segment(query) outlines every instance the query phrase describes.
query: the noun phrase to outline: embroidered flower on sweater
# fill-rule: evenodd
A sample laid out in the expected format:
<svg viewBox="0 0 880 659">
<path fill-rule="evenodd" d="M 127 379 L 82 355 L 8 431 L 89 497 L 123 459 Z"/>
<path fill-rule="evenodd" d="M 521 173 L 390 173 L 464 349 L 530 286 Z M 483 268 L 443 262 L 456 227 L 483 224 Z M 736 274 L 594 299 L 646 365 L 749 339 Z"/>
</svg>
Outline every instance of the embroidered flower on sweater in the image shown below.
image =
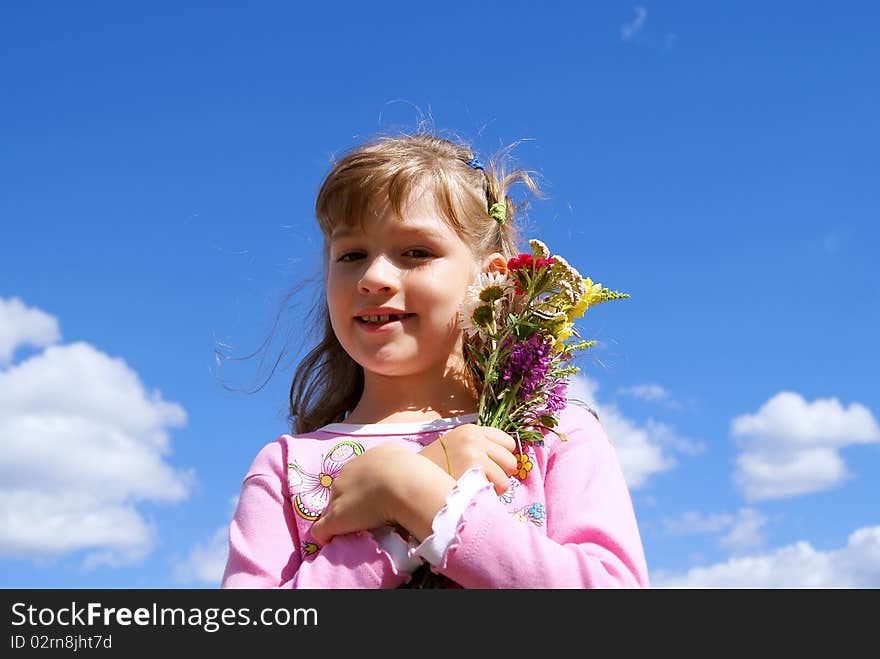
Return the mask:
<svg viewBox="0 0 880 659">
<path fill-rule="evenodd" d="M 288 463 L 288 484 L 294 509 L 299 516 L 310 521 L 315 521 L 320 517 L 329 500 L 331 486 L 344 464 L 348 461 L 364 452 L 363 446 L 355 442 L 347 440 L 336 444 L 323 459 L 319 473 L 315 474 L 306 471 L 294 462 Z"/>
<path fill-rule="evenodd" d="M 523 522 L 529 521 L 533 523 L 537 526 L 542 526 L 547 516 L 543 503 L 536 502 L 530 505 L 522 507 L 513 513 L 512 516 L 516 519 Z"/>
<path fill-rule="evenodd" d="M 514 475 L 522 481 L 525 481 L 528 473 L 532 470 L 533 466 L 527 454 L 515 454 L 517 461 L 517 466 Z"/>
</svg>

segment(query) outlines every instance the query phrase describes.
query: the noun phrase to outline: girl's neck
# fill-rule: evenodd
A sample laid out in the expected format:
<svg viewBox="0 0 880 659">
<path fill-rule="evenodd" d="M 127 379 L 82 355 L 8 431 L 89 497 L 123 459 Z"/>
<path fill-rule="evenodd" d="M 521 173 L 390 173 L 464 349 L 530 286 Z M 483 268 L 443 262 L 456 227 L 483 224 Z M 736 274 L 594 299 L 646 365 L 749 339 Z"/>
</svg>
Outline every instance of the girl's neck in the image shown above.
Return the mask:
<svg viewBox="0 0 880 659">
<path fill-rule="evenodd" d="M 364 391 L 357 405 L 345 419 L 345 423 L 365 424 L 372 423 L 402 423 L 428 421 L 477 413 L 479 395 L 458 378 L 445 378 L 433 381 L 430 386 L 425 384 L 425 379 L 420 377 L 392 377 L 380 376 L 366 372 Z"/>
</svg>

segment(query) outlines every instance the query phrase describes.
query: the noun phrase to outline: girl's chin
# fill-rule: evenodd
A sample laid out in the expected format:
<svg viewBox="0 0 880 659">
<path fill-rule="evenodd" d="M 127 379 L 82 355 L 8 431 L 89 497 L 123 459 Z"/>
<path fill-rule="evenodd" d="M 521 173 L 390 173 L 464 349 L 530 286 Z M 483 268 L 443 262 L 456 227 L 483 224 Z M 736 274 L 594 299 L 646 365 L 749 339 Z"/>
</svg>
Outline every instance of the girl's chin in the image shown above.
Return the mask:
<svg viewBox="0 0 880 659">
<path fill-rule="evenodd" d="M 366 376 L 371 376 L 379 378 L 395 378 L 404 377 L 413 374 L 407 366 L 411 366 L 411 360 L 406 360 L 402 362 L 394 364 L 390 363 L 378 364 L 367 363 L 362 365 Z"/>
</svg>

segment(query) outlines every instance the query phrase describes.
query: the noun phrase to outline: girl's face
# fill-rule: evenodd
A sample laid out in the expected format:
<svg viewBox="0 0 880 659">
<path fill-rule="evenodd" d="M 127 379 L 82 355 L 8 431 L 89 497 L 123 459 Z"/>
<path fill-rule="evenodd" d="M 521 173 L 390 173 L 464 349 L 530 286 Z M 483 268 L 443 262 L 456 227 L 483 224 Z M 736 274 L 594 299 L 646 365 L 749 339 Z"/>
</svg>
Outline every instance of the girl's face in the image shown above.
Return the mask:
<svg viewBox="0 0 880 659">
<path fill-rule="evenodd" d="M 386 376 L 412 375 L 445 365 L 460 363 L 462 331 L 458 327 L 458 309 L 479 267 L 469 248 L 436 211 L 431 193 L 415 199 L 404 211 L 401 221 L 388 205 L 374 217 L 370 215 L 364 222 L 364 232 L 356 223 L 348 229 L 340 226 L 331 237 L 326 284 L 327 298 L 331 323 L 339 342 L 350 356 L 367 371 Z M 404 318 L 384 323 L 364 323 L 362 316 L 377 316 L 383 313 L 407 314 Z"/>
</svg>

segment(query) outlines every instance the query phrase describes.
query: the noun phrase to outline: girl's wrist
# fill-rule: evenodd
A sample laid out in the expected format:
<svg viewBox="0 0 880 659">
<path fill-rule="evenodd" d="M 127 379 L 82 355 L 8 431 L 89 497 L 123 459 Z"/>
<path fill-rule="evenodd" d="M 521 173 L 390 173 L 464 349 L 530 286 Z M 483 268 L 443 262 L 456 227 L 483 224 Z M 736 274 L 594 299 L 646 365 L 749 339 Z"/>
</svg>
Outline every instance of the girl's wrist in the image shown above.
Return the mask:
<svg viewBox="0 0 880 659">
<path fill-rule="evenodd" d="M 412 538 L 420 542 L 432 533 L 432 523 L 437 512 L 445 505 L 447 496 L 455 486 L 455 480 L 444 471 L 438 468 L 430 459 L 420 455 L 409 453 L 407 461 L 399 465 L 399 477 L 392 479 L 390 483 L 389 499 L 394 510 L 394 523 L 404 528 Z"/>
</svg>

